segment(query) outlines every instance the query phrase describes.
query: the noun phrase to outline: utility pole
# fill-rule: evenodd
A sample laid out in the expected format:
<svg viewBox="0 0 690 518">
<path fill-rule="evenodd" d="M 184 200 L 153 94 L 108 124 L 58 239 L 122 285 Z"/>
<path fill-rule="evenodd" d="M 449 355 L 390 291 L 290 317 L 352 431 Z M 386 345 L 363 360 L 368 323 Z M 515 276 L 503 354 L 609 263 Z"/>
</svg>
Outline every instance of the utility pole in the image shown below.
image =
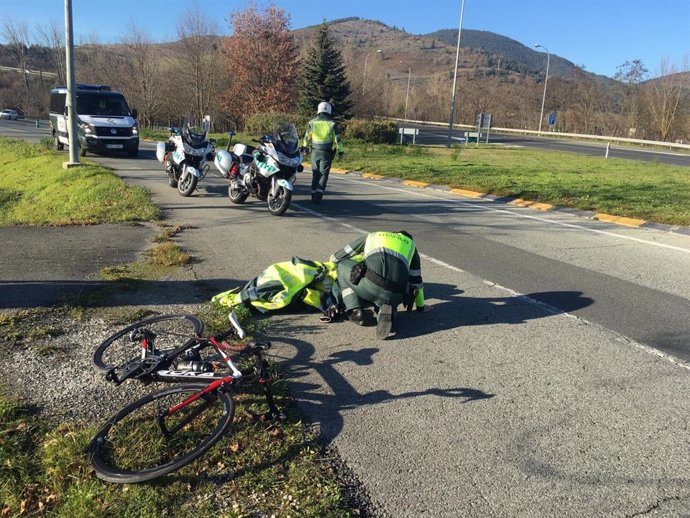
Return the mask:
<svg viewBox="0 0 690 518">
<path fill-rule="evenodd" d="M 65 0 L 65 34 L 67 88 L 66 105 L 68 117 L 69 157 L 69 162 L 63 162 L 63 168 L 68 168 L 80 165 L 78 155 L 79 142 L 78 138 L 76 104 L 74 64 L 73 23 L 72 18 L 72 0 Z"/>
<path fill-rule="evenodd" d="M 458 35 L 456 53 L 456 57 L 453 82 L 451 104 L 451 109 L 449 125 L 447 147 L 451 147 L 452 136 L 455 111 L 456 81 L 457 83 L 457 72 L 459 60 L 460 43 L 465 1 L 462 0 Z"/>
</svg>

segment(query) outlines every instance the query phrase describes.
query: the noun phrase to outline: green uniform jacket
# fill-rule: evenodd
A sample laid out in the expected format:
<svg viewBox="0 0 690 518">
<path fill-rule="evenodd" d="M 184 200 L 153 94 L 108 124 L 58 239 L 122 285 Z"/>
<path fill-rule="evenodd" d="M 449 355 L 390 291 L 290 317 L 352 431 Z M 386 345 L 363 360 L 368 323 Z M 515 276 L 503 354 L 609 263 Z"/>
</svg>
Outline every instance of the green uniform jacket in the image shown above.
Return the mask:
<svg viewBox="0 0 690 518">
<path fill-rule="evenodd" d="M 403 234 L 392 232 L 373 232 L 350 243 L 332 255 L 329 260 L 336 263 L 347 258 L 357 261 L 365 260 L 368 269 L 384 279 L 403 286 L 410 286 L 418 290 L 415 301 L 416 308 L 423 308 L 425 303 L 421 270 L 421 260 L 413 240 Z"/>
</svg>

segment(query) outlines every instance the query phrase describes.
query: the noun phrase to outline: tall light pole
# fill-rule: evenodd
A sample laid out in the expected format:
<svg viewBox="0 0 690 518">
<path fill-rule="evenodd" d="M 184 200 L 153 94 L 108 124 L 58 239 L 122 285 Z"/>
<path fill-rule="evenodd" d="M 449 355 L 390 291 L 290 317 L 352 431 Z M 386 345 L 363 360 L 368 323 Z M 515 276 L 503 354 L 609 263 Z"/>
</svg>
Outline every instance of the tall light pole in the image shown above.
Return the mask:
<svg viewBox="0 0 690 518">
<path fill-rule="evenodd" d="M 79 139 L 78 141 L 76 102 L 75 84 L 74 63 L 73 27 L 72 16 L 72 4 L 71 0 L 65 0 L 65 36 L 66 58 L 67 92 L 66 103 L 68 118 L 69 156 L 69 162 L 64 162 L 63 167 L 67 168 L 79 164 L 78 153 Z"/>
<path fill-rule="evenodd" d="M 546 91 L 547 86 L 549 69 L 550 59 L 550 54 L 547 48 L 540 44 L 534 44 L 534 48 L 542 48 L 546 51 L 547 55 L 547 63 L 546 72 L 541 110 L 539 124 L 538 132 L 541 133 L 541 129 L 542 125 L 544 110 Z"/>
<path fill-rule="evenodd" d="M 366 88 L 367 67 L 367 62 L 371 52 L 368 52 L 365 58 L 364 67 L 363 88 L 362 94 L 364 95 Z M 381 49 L 377 49 L 376 53 L 381 55 L 382 51 Z"/>
<path fill-rule="evenodd" d="M 407 90 L 406 95 L 405 106 L 404 119 L 407 119 L 407 112 L 409 95 L 410 83 L 411 73 L 411 69 L 409 64 L 401 60 L 400 63 L 403 64 L 407 65 L 408 69 L 408 73 Z"/>
<path fill-rule="evenodd" d="M 451 108 L 449 126 L 447 147 L 451 147 L 452 134 L 455 111 L 455 98 L 456 92 L 457 72 L 459 60 L 460 43 L 464 10 L 465 0 L 462 0 L 461 7 L 459 27 L 457 43 L 453 85 L 452 89 Z"/>
</svg>

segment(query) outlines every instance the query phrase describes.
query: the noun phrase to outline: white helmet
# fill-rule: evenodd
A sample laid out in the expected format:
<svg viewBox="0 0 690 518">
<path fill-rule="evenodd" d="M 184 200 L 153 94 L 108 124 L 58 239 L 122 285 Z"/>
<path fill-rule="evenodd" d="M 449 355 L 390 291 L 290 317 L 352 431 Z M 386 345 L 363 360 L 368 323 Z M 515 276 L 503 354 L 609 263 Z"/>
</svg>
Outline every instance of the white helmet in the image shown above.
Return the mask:
<svg viewBox="0 0 690 518">
<path fill-rule="evenodd" d="M 317 114 L 324 113 L 331 114 L 331 105 L 327 102 L 320 102 L 317 109 Z"/>
</svg>

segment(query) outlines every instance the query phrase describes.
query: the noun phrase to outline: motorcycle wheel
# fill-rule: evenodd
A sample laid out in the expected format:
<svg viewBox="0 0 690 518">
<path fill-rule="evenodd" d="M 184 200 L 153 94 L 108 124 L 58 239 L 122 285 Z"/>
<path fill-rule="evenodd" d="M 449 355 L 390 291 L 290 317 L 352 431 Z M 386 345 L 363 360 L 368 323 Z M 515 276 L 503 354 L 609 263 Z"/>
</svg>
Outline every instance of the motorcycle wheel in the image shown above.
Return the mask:
<svg viewBox="0 0 690 518">
<path fill-rule="evenodd" d="M 196 187 L 198 178 L 192 174 L 188 174 L 186 178 L 183 180 L 178 181 L 178 186 L 177 184 L 178 191 L 181 195 L 187 197 L 191 195 Z"/>
<path fill-rule="evenodd" d="M 290 204 L 292 196 L 292 191 L 281 186 L 279 186 L 277 190 L 276 196 L 272 196 L 270 192 L 268 193 L 267 202 L 267 206 L 270 213 L 275 216 L 282 216 L 288 208 Z"/>
<path fill-rule="evenodd" d="M 249 195 L 247 191 L 234 188 L 231 183 L 228 187 L 228 196 L 231 202 L 235 204 L 242 204 L 245 202 Z"/>
</svg>

